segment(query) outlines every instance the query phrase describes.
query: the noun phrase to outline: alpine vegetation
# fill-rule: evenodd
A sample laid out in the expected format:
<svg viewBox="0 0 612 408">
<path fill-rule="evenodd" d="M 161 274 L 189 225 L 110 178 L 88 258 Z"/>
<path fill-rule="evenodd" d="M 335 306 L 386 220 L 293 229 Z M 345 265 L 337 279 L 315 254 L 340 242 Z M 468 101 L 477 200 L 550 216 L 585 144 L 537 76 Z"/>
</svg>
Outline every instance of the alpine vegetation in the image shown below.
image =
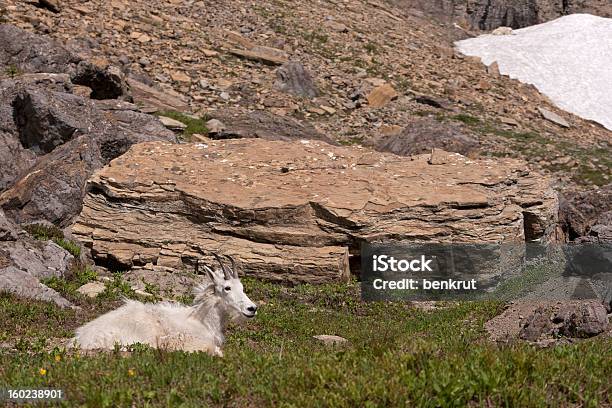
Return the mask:
<svg viewBox="0 0 612 408">
<path fill-rule="evenodd" d="M 195 297 L 193 306 L 187 306 L 174 302 L 165 302 L 154 304 L 146 304 L 128 299 L 123 306 L 105 314 L 77 329 L 71 345 L 85 349 L 113 349 L 118 346 L 123 347 L 138 343 L 166 350 L 181 350 L 191 352 L 202 351 L 221 356 L 225 329 L 229 320 L 241 320 L 253 318 L 257 312 L 257 307 L 246 295 L 235 268 L 235 263 L 233 258 L 231 267 L 224 265 L 220 258 L 214 254 L 222 269 L 212 269 L 203 265 L 210 282 L 195 288 Z"/>
</svg>

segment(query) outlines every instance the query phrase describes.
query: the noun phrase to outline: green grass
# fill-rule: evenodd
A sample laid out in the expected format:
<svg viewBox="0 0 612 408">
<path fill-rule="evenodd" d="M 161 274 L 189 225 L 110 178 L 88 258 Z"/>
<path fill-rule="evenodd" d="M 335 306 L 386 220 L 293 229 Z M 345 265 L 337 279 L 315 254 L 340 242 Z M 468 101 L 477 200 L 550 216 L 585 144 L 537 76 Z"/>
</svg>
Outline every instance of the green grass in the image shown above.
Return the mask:
<svg viewBox="0 0 612 408">
<path fill-rule="evenodd" d="M 402 303 L 364 303 L 359 299 L 358 284 L 311 286 L 288 288 L 246 280 L 245 285 L 252 299 L 261 304 L 258 317 L 244 325 L 230 328 L 223 359 L 201 354 L 158 351 L 139 346 L 128 356 L 115 352 L 86 356 L 65 352 L 60 348 L 45 351 L 0 351 L 0 387 L 61 387 L 69 398 L 63 406 L 127 407 L 132 406 L 187 407 L 216 406 L 354 407 L 409 406 L 439 407 L 488 406 L 603 406 L 612 404 L 610 389 L 612 339 L 604 337 L 546 349 L 538 349 L 522 343 L 499 346 L 485 340 L 483 323 L 502 311 L 502 304 L 495 302 L 465 302 L 426 312 Z M 12 336 L 14 324 L 19 334 L 37 337 L 62 335 L 90 317 L 88 304 L 83 304 L 81 312 L 59 310 L 54 306 L 0 296 L 0 332 Z M 324 347 L 311 337 L 318 334 L 335 334 L 347 338 L 350 344 L 338 347 Z"/>
<path fill-rule="evenodd" d="M 467 125 L 476 125 L 480 123 L 479 119 L 473 116 L 466 114 L 460 114 L 453 116 L 453 119 L 461 122 Z"/>
<path fill-rule="evenodd" d="M 97 279 L 97 273 L 89 266 L 78 263 L 77 262 L 70 271 L 69 276 L 61 278 L 59 277 L 53 277 L 42 280 L 42 283 L 55 290 L 59 293 L 65 296 L 72 297 L 76 296 L 76 290 L 83 285 Z"/>
<path fill-rule="evenodd" d="M 379 46 L 376 44 L 372 42 L 369 42 L 363 46 L 368 53 L 373 54 L 378 54 L 379 52 Z"/>
<path fill-rule="evenodd" d="M 172 111 L 165 111 L 156 113 L 156 115 L 168 117 L 178 121 L 188 126 L 182 131 L 181 136 L 182 140 L 189 142 L 193 134 L 207 135 L 209 131 L 206 126 L 207 118 L 202 117 L 200 118 L 195 118 L 184 114 L 180 112 Z"/>
<path fill-rule="evenodd" d="M 474 132 L 483 136 L 495 135 L 507 140 L 512 151 L 510 155 L 528 159 L 539 158 L 550 163 L 542 166 L 553 172 L 558 172 L 571 175 L 573 181 L 579 184 L 590 184 L 600 186 L 607 184 L 612 180 L 612 157 L 609 146 L 588 148 L 562 139 L 552 139 L 544 136 L 532 130 L 528 131 L 516 131 L 503 129 L 502 124 L 483 121 L 476 117 L 466 114 L 458 114 L 451 117 L 450 119 L 464 123 Z M 554 163 L 555 158 L 568 156 L 578 163 L 573 167 Z M 446 116 L 435 116 L 440 121 L 446 121 Z M 505 154 L 496 153 L 495 156 L 505 157 Z"/>
<path fill-rule="evenodd" d="M 17 66 L 13 65 L 10 65 L 5 68 L 5 74 L 11 78 L 15 78 L 17 76 L 21 75 L 21 71 Z M 0 22 L 2 22 L 2 16 L 0 13 Z"/>
<path fill-rule="evenodd" d="M 64 234 L 58 227 L 51 225 L 35 224 L 31 224 L 24 227 L 25 230 L 36 239 L 44 241 L 51 240 L 67 251 L 76 258 L 80 258 L 81 252 L 81 247 L 76 242 L 65 239 Z"/>
</svg>

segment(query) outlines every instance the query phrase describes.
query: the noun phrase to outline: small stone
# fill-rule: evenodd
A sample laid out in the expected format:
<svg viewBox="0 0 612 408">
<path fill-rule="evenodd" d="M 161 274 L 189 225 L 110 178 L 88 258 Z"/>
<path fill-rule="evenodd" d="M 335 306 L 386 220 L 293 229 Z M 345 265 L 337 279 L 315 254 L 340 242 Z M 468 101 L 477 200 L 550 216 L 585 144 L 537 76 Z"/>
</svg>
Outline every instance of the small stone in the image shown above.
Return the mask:
<svg viewBox="0 0 612 408">
<path fill-rule="evenodd" d="M 377 87 L 370 92 L 367 96 L 368 103 L 370 107 L 375 108 L 379 108 L 383 107 L 393 100 L 397 98 L 399 95 L 391 85 L 388 83 Z"/>
<path fill-rule="evenodd" d="M 206 121 L 206 126 L 210 133 L 215 134 L 217 134 L 223 132 L 226 128 L 226 126 L 220 121 L 216 119 L 212 119 L 207 122 Z"/>
<path fill-rule="evenodd" d="M 219 54 L 218 52 L 213 50 L 203 49 L 201 51 L 204 56 L 209 58 L 212 57 L 218 56 Z"/>
<path fill-rule="evenodd" d="M 94 298 L 96 297 L 104 291 L 106 287 L 104 283 L 100 282 L 90 282 L 78 288 L 77 291 L 78 292 L 89 297 Z"/>
<path fill-rule="evenodd" d="M 320 115 L 325 115 L 326 111 L 323 110 L 315 107 L 312 107 L 308 108 L 308 110 L 309 112 L 314 113 Z"/>
<path fill-rule="evenodd" d="M 395 135 L 396 135 L 402 132 L 403 128 L 401 126 L 395 125 L 382 125 L 380 129 L 380 133 L 386 136 Z"/>
<path fill-rule="evenodd" d="M 539 111 L 543 118 L 560 126 L 565 128 L 569 128 L 570 124 L 563 118 L 557 114 L 551 111 L 541 107 L 537 107 L 538 111 Z"/>
<path fill-rule="evenodd" d="M 180 131 L 185 130 L 187 126 L 183 123 L 174 119 L 167 117 L 163 116 L 159 116 L 158 118 L 166 128 L 167 128 L 174 131 Z"/>
<path fill-rule="evenodd" d="M 332 114 L 332 115 L 336 113 L 336 110 L 334 108 L 324 105 L 320 105 L 320 108 L 327 112 L 327 113 Z"/>
<path fill-rule="evenodd" d="M 223 92 L 219 95 L 220 97 L 220 98 L 226 101 L 228 101 L 230 98 L 230 94 L 227 92 Z"/>
<path fill-rule="evenodd" d="M 313 337 L 328 346 L 334 346 L 343 344 L 348 343 L 348 340 L 342 337 L 334 335 L 317 335 L 313 336 Z"/>
<path fill-rule="evenodd" d="M 257 46 L 249 50 L 231 49 L 229 52 L 234 55 L 243 58 L 263 63 L 269 65 L 282 65 L 288 62 L 288 55 L 284 51 L 269 47 Z"/>
<path fill-rule="evenodd" d="M 430 96 L 426 95 L 422 95 L 415 98 L 415 102 L 426 105 L 441 109 L 450 109 L 450 103 L 440 98 Z"/>
<path fill-rule="evenodd" d="M 324 24 L 333 31 L 335 31 L 341 33 L 345 33 L 349 31 L 349 28 L 344 24 L 332 21 L 328 21 Z"/>
<path fill-rule="evenodd" d="M 152 294 L 139 289 L 135 289 L 134 292 L 137 295 L 145 297 L 154 297 L 154 295 Z"/>
<path fill-rule="evenodd" d="M 491 34 L 494 35 L 509 35 L 513 34 L 513 29 L 510 27 L 498 27 L 498 28 L 492 31 Z"/>
<path fill-rule="evenodd" d="M 517 127 L 518 125 L 519 127 L 519 123 L 514 119 L 506 117 L 500 117 L 500 120 L 502 123 Z"/>
<path fill-rule="evenodd" d="M 495 61 L 487 67 L 487 73 L 491 76 L 497 78 L 499 78 L 501 74 L 500 73 L 499 66 L 497 62 L 498 61 Z"/>
<path fill-rule="evenodd" d="M 491 89 L 492 87 L 491 83 L 487 80 L 483 78 L 477 83 L 476 89 L 485 91 Z"/>
<path fill-rule="evenodd" d="M 191 83 L 191 78 L 186 74 L 184 72 L 176 71 L 177 72 L 172 72 L 170 75 L 173 81 L 183 83 Z"/>
<path fill-rule="evenodd" d="M 152 38 L 146 34 L 142 34 L 136 39 L 141 43 L 146 43 L 152 41 Z"/>
<path fill-rule="evenodd" d="M 59 0 L 39 0 L 39 3 L 41 7 L 46 8 L 46 9 L 55 13 L 59 13 L 61 10 L 60 4 Z"/>
</svg>

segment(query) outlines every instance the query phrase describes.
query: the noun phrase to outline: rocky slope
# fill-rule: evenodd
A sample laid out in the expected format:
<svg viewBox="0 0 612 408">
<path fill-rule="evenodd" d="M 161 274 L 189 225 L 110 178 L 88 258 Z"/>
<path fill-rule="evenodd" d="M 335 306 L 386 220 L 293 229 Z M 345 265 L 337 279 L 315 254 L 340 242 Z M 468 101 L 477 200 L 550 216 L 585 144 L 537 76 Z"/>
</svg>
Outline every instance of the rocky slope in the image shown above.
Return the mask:
<svg viewBox="0 0 612 408">
<path fill-rule="evenodd" d="M 526 159 L 539 171 L 552 172 L 566 184 L 607 184 L 611 178 L 609 161 L 610 131 L 557 109 L 533 88 L 499 75 L 495 67 L 486 68 L 476 60 L 456 55 L 451 44 L 457 37 L 477 34 L 440 24 L 404 5 L 362 0 L 313 2 L 222 0 L 213 2 L 139 1 L 61 1 L 59 13 L 28 2 L 6 1 L 5 19 L 27 30 L 46 33 L 95 60 L 110 61 L 130 75 L 139 92 L 132 92 L 137 104 L 144 105 L 138 95 L 157 93 L 159 103 L 147 107 L 147 111 L 172 108 L 214 118 L 230 106 L 242 118 L 265 112 L 264 120 L 273 123 L 265 128 L 274 134 L 276 117 L 287 118 L 314 129 L 318 133 L 344 144 L 369 144 L 375 138 L 396 137 L 404 130 L 419 127 L 431 146 L 444 147 L 453 144 L 436 138 L 438 126 L 422 126 L 415 122 L 425 118 L 442 126 L 449 126 L 480 144 L 475 154 L 486 156 L 510 156 Z M 545 119 L 538 108 L 555 112 L 569 122 L 570 128 L 563 128 Z M 299 62 L 303 68 L 278 67 L 289 60 Z M 221 120 L 225 126 L 232 128 L 232 118 L 225 115 Z M 153 86 L 143 90 L 142 82 Z M 572 9 L 581 10 L 577 1 Z"/>
<path fill-rule="evenodd" d="M 52 8 L 49 3 L 6 2 L 3 18 L 17 26 L 0 25 L 0 94 L 0 167 L 0 205 L 10 220 L 1 236 L 13 248 L 22 244 L 18 225 L 46 219 L 64 228 L 80 215 L 72 230 L 90 250 L 95 262 L 112 270 L 129 270 L 135 276 L 161 276 L 196 271 L 212 250 L 236 255 L 247 273 L 282 282 L 322 282 L 347 278 L 350 257 L 362 241 L 392 238 L 481 241 L 557 239 L 557 198 L 551 187 L 553 177 L 540 176 L 533 168 L 551 172 L 565 183 L 605 184 L 610 176 L 610 131 L 557 110 L 534 89 L 499 75 L 494 66 L 486 68 L 479 62 L 453 53 L 449 34 L 427 19 L 386 4 L 369 1 L 299 3 L 278 1 L 148 2 L 114 0 L 110 2 L 63 2 Z M 186 123 L 164 118 L 165 125 L 180 132 L 195 120 L 198 132 L 185 130 L 180 138 L 197 143 L 174 145 L 176 136 L 149 113 L 165 113 Z M 0 254 L 1 274 L 6 277 L 17 262 L 6 251 Z M 542 108 L 564 116 L 570 126 L 561 127 L 542 116 Z M 596 211 L 580 230 L 593 237 L 593 225 L 605 223 Z M 499 156 L 527 158 L 532 165 Z M 21 271 L 37 279 L 36 268 Z M 210 120 L 205 130 L 197 116 Z M 459 152 L 467 156 L 445 153 L 437 148 Z"/>
<path fill-rule="evenodd" d="M 442 23 L 456 22 L 466 27 L 483 30 L 491 30 L 502 26 L 514 28 L 521 28 L 542 23 L 565 15 L 577 13 L 586 13 L 608 17 L 612 17 L 612 4 L 607 0 L 458 0 L 390 0 L 390 2 L 402 8 L 406 8 L 416 13 L 423 12 L 432 16 Z"/>
<path fill-rule="evenodd" d="M 0 78 L 0 169 L 0 206 L 11 218 L 20 223 L 44 220 L 63 226 L 68 225 L 80 211 L 85 182 L 93 172 L 124 152 L 134 143 L 156 140 L 176 140 L 176 136 L 155 118 L 140 112 L 136 106 L 116 98 L 130 99 L 122 74 L 109 66 L 96 66 L 67 51 L 63 46 L 44 37 L 33 35 L 9 25 L 0 25 L 0 62 L 19 71 L 19 75 L 10 78 Z M 92 96 L 116 99 L 99 100 L 79 95 L 83 90 Z"/>
</svg>

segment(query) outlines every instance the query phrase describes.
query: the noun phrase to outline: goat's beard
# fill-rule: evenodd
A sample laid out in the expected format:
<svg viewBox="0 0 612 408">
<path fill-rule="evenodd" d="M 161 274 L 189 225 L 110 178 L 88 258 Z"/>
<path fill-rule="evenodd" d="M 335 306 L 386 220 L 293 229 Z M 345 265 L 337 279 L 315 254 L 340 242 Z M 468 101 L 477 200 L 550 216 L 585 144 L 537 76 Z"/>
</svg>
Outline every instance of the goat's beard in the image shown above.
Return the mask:
<svg viewBox="0 0 612 408">
<path fill-rule="evenodd" d="M 233 323 L 238 324 L 242 324 L 249 320 L 241 311 L 234 308 L 233 308 L 228 312 L 229 320 Z"/>
</svg>

